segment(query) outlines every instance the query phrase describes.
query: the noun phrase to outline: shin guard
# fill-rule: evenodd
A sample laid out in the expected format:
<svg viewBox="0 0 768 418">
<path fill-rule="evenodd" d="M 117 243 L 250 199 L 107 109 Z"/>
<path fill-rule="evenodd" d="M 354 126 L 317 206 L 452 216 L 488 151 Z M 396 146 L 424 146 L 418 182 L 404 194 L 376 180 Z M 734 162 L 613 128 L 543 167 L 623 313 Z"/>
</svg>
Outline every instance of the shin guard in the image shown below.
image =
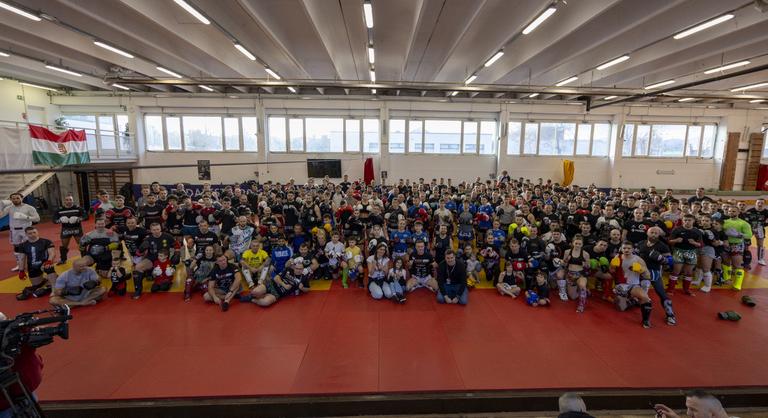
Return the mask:
<svg viewBox="0 0 768 418">
<path fill-rule="evenodd" d="M 744 269 L 738 268 L 734 269 L 733 288 L 733 289 L 737 290 L 741 290 L 745 274 Z"/>
<path fill-rule="evenodd" d="M 640 305 L 641 309 L 642 319 L 644 321 L 648 321 L 650 317 L 652 310 L 652 305 L 650 301 L 646 303 Z"/>
</svg>

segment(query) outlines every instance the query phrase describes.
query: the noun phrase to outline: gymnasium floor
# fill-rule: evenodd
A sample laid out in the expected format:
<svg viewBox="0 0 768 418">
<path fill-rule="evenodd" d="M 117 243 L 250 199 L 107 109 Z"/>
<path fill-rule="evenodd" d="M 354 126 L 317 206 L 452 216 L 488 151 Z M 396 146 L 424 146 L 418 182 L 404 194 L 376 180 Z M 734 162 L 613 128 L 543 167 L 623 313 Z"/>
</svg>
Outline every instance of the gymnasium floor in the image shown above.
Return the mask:
<svg viewBox="0 0 768 418">
<path fill-rule="evenodd" d="M 487 289 L 472 290 L 468 306 L 438 306 L 430 292 L 422 289 L 410 295 L 405 306 L 373 300 L 361 289 L 343 289 L 334 282 L 300 297 L 285 299 L 269 309 L 235 303 L 227 314 L 197 298 L 185 304 L 177 288 L 171 294 L 147 295 L 137 302 L 128 297 L 112 298 L 96 307 L 74 310 L 70 337 L 39 350 L 45 359 L 44 382 L 37 392 L 42 401 L 169 398 L 197 397 L 523 389 L 652 388 L 768 386 L 768 362 L 764 362 L 768 331 L 768 268 L 755 268 L 747 279 L 744 294 L 751 294 L 759 304 L 753 310 L 740 304 L 738 294 L 725 289 L 689 297 L 678 293 L 673 297 L 680 325 L 667 327 L 657 303 L 652 318 L 653 328 L 646 330 L 639 325 L 639 311 L 619 313 L 611 305 L 591 298 L 584 314 L 575 314 L 575 303 L 556 300 L 551 308 L 532 308 Z M 24 285 L 14 276 L 0 282 L 0 310 L 11 316 L 22 311 L 46 308 L 47 300 L 16 301 L 13 294 Z M 13 263 L 5 231 L 0 234 L 0 271 L 8 272 Z M 744 317 L 737 323 L 716 320 L 716 312 L 733 309 Z M 41 225 L 41 236 L 56 236 L 54 225 Z"/>
</svg>

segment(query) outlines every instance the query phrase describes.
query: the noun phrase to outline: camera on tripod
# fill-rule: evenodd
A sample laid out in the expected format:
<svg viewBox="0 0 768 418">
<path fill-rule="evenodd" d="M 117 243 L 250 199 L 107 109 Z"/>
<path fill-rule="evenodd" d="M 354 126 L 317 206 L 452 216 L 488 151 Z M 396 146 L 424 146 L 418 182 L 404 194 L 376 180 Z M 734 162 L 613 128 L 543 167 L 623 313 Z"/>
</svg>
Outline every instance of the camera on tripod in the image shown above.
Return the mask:
<svg viewBox="0 0 768 418">
<path fill-rule="evenodd" d="M 53 342 L 54 337 L 58 336 L 67 340 L 69 336 L 69 328 L 68 321 L 72 318 L 69 307 L 65 305 L 48 310 L 42 310 L 19 314 L 15 318 L 0 321 L 0 392 L 8 404 L 14 417 L 35 418 L 44 416 L 40 406 L 21 380 L 19 375 L 13 368 L 17 359 L 25 349 L 29 350 L 47 345 Z"/>
</svg>

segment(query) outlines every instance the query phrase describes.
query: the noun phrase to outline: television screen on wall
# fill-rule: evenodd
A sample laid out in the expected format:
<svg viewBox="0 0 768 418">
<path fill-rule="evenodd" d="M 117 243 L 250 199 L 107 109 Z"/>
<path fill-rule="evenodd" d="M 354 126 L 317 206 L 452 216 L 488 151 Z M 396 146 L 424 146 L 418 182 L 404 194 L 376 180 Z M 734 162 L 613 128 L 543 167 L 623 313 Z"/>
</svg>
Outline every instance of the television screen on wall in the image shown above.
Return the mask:
<svg viewBox="0 0 768 418">
<path fill-rule="evenodd" d="M 307 161 L 308 177 L 317 178 L 322 178 L 326 176 L 330 178 L 342 178 L 341 164 L 341 160 L 311 159 Z"/>
</svg>

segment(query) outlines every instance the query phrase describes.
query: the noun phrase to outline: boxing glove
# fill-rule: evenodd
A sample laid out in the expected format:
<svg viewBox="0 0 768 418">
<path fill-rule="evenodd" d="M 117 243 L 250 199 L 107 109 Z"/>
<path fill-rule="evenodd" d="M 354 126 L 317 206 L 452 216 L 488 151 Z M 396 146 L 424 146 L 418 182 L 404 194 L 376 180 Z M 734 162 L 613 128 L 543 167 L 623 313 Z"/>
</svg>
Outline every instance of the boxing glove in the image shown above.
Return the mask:
<svg viewBox="0 0 768 418">
<path fill-rule="evenodd" d="M 644 270 L 643 266 L 638 262 L 636 262 L 631 265 L 631 271 L 638 273 L 642 273 Z"/>
<path fill-rule="evenodd" d="M 58 222 L 62 224 L 66 224 L 70 223 L 69 218 L 64 216 L 58 219 Z"/>
<path fill-rule="evenodd" d="M 595 270 L 599 267 L 599 263 L 597 259 L 589 259 L 590 269 Z"/>
<path fill-rule="evenodd" d="M 87 290 L 91 290 L 95 288 L 97 286 L 98 282 L 93 280 L 85 282 L 84 282 L 82 286 L 84 288 Z"/>
<path fill-rule="evenodd" d="M 165 275 L 168 276 L 173 276 L 175 272 L 175 268 L 171 266 L 167 266 L 165 270 Z"/>
<path fill-rule="evenodd" d="M 156 266 L 152 271 L 152 275 L 155 277 L 162 275 L 163 271 L 159 266 Z"/>
<path fill-rule="evenodd" d="M 651 250 L 649 253 L 649 258 L 652 260 L 657 261 L 661 261 L 665 258 L 664 257 L 662 254 L 655 250 Z"/>
<path fill-rule="evenodd" d="M 68 218 L 70 224 L 76 224 L 80 222 L 81 220 L 81 218 L 77 216 L 71 216 L 73 217 L 69 217 L 69 220 Z"/>
</svg>

